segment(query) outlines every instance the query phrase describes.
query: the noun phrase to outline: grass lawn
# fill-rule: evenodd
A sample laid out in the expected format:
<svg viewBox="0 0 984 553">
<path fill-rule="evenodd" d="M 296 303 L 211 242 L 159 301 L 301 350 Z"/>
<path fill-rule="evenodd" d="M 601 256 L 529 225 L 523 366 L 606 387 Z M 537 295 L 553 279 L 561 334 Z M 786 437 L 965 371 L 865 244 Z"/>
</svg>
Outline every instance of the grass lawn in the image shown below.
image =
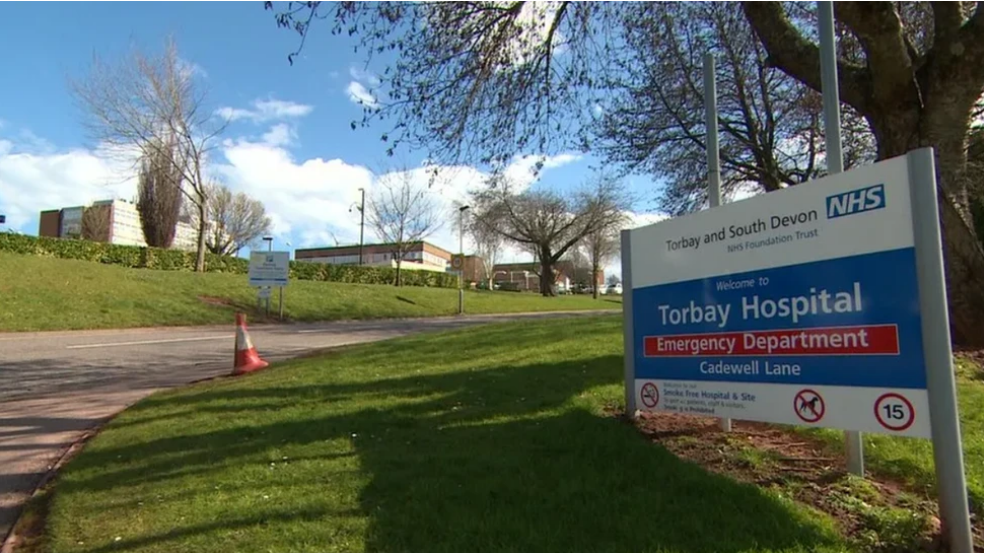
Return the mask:
<svg viewBox="0 0 984 553">
<path fill-rule="evenodd" d="M 90 262 L 21 255 L 0 252 L 0 295 L 4 303 L 0 315 L 0 331 L 56 330 L 176 325 L 229 324 L 236 309 L 255 314 L 256 291 L 247 285 L 247 276 L 129 269 Z M 295 281 L 288 285 L 285 295 L 285 315 L 295 321 L 437 316 L 457 313 L 457 290 Z M 588 296 L 545 298 L 533 294 L 509 292 L 469 292 L 465 299 L 466 312 L 474 314 L 621 308 L 620 297 L 592 299 Z M 272 312 L 276 311 L 276 292 L 271 300 Z"/>
<path fill-rule="evenodd" d="M 968 493 L 972 511 L 984 514 L 984 372 L 977 366 L 963 360 L 958 360 L 958 404 L 960 415 Z M 866 468 L 876 474 L 882 474 L 906 483 L 932 497 L 936 497 L 936 480 L 931 441 L 927 439 L 901 438 L 878 434 L 864 434 L 864 445 Z M 843 452 L 843 432 L 824 429 L 805 431 L 822 437 L 833 451 Z"/>
<path fill-rule="evenodd" d="M 212 382 L 152 396 L 114 419 L 58 477 L 45 538 L 52 553 L 136 551 L 262 552 L 517 552 L 558 553 L 842 551 L 846 548 L 830 519 L 759 488 L 706 472 L 647 440 L 634 427 L 604 414 L 605 406 L 620 403 L 622 370 L 621 323 L 617 316 L 588 320 L 513 323 L 349 348 L 323 357 L 298 360 L 240 379 Z"/>
</svg>

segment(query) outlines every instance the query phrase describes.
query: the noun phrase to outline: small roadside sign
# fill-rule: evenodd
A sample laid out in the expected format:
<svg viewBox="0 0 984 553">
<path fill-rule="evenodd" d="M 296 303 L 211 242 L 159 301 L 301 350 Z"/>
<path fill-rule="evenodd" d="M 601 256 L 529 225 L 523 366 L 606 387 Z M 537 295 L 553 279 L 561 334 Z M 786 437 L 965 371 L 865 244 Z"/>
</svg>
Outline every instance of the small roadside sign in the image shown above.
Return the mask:
<svg viewBox="0 0 984 553">
<path fill-rule="evenodd" d="M 464 263 L 464 259 L 463 255 L 453 255 L 451 261 L 452 269 L 457 270 L 462 270 Z"/>
<path fill-rule="evenodd" d="M 5 224 L 6 220 L 6 216 L 2 214 L 0 214 L 0 224 Z"/>
<path fill-rule="evenodd" d="M 263 286 L 258 288 L 258 299 L 267 299 L 271 297 L 271 287 Z"/>
<path fill-rule="evenodd" d="M 267 286 L 282 287 L 287 285 L 289 276 L 289 252 L 272 251 L 268 252 L 255 252 L 250 253 L 250 259 L 248 275 L 250 286 L 258 287 Z"/>
</svg>

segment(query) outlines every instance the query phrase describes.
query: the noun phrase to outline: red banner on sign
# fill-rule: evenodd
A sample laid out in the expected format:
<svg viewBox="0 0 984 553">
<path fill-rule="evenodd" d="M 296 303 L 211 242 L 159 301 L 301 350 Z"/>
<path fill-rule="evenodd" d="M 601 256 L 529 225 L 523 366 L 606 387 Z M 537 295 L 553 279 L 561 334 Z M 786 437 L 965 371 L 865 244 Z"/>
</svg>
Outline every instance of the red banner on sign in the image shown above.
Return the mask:
<svg viewBox="0 0 984 553">
<path fill-rule="evenodd" d="M 761 355 L 765 356 L 830 355 L 899 355 L 898 329 L 896 325 L 868 325 L 858 326 L 771 330 L 658 336 L 644 337 L 644 356 L 651 357 L 720 356 L 738 356 Z"/>
</svg>

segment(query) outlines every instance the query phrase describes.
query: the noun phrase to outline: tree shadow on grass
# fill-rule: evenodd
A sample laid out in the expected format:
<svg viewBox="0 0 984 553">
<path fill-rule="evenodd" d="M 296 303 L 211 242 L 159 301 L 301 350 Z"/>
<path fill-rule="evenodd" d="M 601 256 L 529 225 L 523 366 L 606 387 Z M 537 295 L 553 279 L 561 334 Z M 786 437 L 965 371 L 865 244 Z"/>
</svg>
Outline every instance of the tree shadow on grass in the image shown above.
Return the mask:
<svg viewBox="0 0 984 553">
<path fill-rule="evenodd" d="M 427 551 L 432 552 L 491 551 L 586 552 L 703 551 L 730 552 L 757 550 L 777 550 L 834 546 L 833 540 L 808 520 L 757 489 L 710 473 L 638 438 L 634 430 L 578 409 L 561 416 L 488 425 L 431 429 L 435 436 L 411 443 L 407 450 L 396 452 L 377 447 L 359 449 L 362 465 L 374 475 L 361 496 L 363 511 L 373 514 L 367 536 L 367 551 Z"/>
<path fill-rule="evenodd" d="M 412 340 L 323 362 L 324 366 L 227 385 L 213 385 L 189 393 L 159 397 L 138 408 L 116 438 L 89 450 L 70 465 L 57 491 L 78 515 L 100 512 L 123 519 L 134 516 L 132 504 L 122 505 L 120 499 L 139 494 L 166 494 L 170 501 L 192 504 L 209 493 L 204 484 L 249 482 L 251 491 L 281 498 L 282 514 L 294 509 L 300 517 L 275 516 L 275 526 L 243 524 L 242 518 L 186 509 L 179 525 L 141 513 L 141 534 L 124 539 L 148 551 L 185 550 L 203 540 L 211 551 L 234 551 L 236 543 L 253 543 L 263 550 L 312 551 L 356 549 L 379 552 L 479 552 L 518 551 L 555 552 L 737 551 L 836 548 L 836 540 L 801 513 L 757 489 L 709 473 L 644 440 L 631 426 L 589 412 L 601 400 L 585 398 L 621 380 L 621 355 L 572 358 L 555 364 L 525 362 L 522 348 L 545 338 L 534 331 L 512 339 L 518 359 L 491 367 L 412 376 L 417 356 L 448 353 L 449 342 Z M 400 372 L 354 381 L 331 377 L 331 363 L 372 367 L 405 363 Z M 355 537 L 339 532 L 335 518 L 303 517 L 309 512 L 345 512 L 354 508 L 364 517 Z M 512 336 L 497 329 L 496 335 L 470 334 L 475 356 Z M 235 493 L 223 499 L 222 508 L 240 514 L 252 506 Z M 296 463 L 281 470 L 261 468 L 287 450 Z M 187 411 L 185 420 L 160 420 L 159 411 Z M 55 543 L 75 544 L 81 536 L 57 534 Z M 90 535 L 85 537 L 95 551 L 109 550 Z"/>
</svg>

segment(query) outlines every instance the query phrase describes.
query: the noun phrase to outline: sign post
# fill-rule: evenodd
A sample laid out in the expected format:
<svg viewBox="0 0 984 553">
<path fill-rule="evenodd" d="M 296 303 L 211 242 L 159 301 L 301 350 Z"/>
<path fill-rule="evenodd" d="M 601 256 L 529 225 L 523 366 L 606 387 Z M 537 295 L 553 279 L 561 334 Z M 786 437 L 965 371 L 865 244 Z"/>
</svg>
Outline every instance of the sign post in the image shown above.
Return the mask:
<svg viewBox="0 0 984 553">
<path fill-rule="evenodd" d="M 463 281 L 464 259 L 463 254 L 456 254 L 451 256 L 451 264 L 452 270 L 456 272 L 458 277 L 458 314 L 460 315 L 464 313 L 464 298 Z"/>
<path fill-rule="evenodd" d="M 269 313 L 271 287 L 277 287 L 280 291 L 280 318 L 283 319 L 283 288 L 288 284 L 289 276 L 289 261 L 290 253 L 283 251 L 253 251 L 250 255 L 250 259 L 248 275 L 250 286 L 258 288 L 258 301 L 265 300 L 267 316 Z"/>
<path fill-rule="evenodd" d="M 721 205 L 721 177 L 718 138 L 718 118 L 716 84 L 716 66 L 714 57 L 711 52 L 704 55 L 704 84 L 705 118 L 707 141 L 706 151 L 708 170 L 708 203 L 711 208 Z M 719 421 L 720 428 L 726 432 L 731 432 L 731 419 L 722 417 Z"/>
<path fill-rule="evenodd" d="M 825 140 L 827 154 L 826 159 L 829 175 L 843 172 L 843 159 L 841 138 L 840 109 L 833 7 L 832 1 L 821 1 L 817 3 L 819 22 L 819 36 L 821 64 L 822 97 L 823 101 Z M 864 475 L 863 441 L 860 432 L 845 431 L 845 447 L 848 469 L 851 473 L 860 476 Z"/>
<path fill-rule="evenodd" d="M 949 337 L 932 150 L 926 149 L 753 198 L 622 232 L 624 290 L 626 405 L 630 417 L 640 409 L 932 439 L 940 492 L 940 510 L 953 552 L 970 553 L 971 538 Z"/>
<path fill-rule="evenodd" d="M 908 153 L 909 177 L 915 184 L 910 187 L 919 289 L 919 310 L 922 317 L 922 338 L 927 372 L 931 429 L 940 502 L 940 514 L 951 550 L 955 553 L 972 553 L 973 545 L 956 394 L 942 253 L 942 241 L 938 216 L 937 183 L 932 149 L 925 148 Z M 885 404 L 896 423 L 906 412 L 905 407 L 890 401 Z M 910 403 L 907 410 L 913 411 Z"/>
</svg>

